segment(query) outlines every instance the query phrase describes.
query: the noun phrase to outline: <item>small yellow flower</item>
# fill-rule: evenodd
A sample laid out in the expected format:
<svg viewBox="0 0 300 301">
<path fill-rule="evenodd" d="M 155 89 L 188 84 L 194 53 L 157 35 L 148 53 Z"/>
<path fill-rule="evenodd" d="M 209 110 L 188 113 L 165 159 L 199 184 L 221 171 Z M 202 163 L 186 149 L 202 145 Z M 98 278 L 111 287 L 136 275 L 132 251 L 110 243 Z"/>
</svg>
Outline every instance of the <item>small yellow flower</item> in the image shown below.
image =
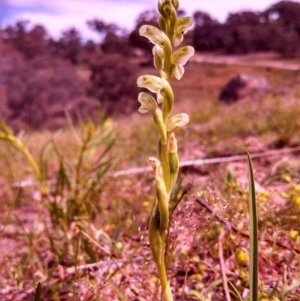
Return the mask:
<svg viewBox="0 0 300 301">
<path fill-rule="evenodd" d="M 259 202 L 264 202 L 270 199 L 271 193 L 266 190 L 264 190 L 260 192 L 257 198 Z"/>
<path fill-rule="evenodd" d="M 289 237 L 294 241 L 296 241 L 299 235 L 299 231 L 295 230 L 291 230 L 290 232 L 289 230 Z"/>
<path fill-rule="evenodd" d="M 190 278 L 192 280 L 201 281 L 202 279 L 202 275 L 198 273 L 197 274 L 193 274 Z"/>
<path fill-rule="evenodd" d="M 195 263 L 199 263 L 200 261 L 200 257 L 198 255 L 194 255 L 191 259 L 191 262 Z"/>
<path fill-rule="evenodd" d="M 121 242 L 117 242 L 115 245 L 115 247 L 117 250 L 121 250 L 123 248 L 123 244 Z"/>
<path fill-rule="evenodd" d="M 244 251 L 242 249 L 238 249 L 236 252 L 236 260 L 238 264 L 238 265 L 243 266 L 247 264 L 249 259 L 248 254 Z"/>
<path fill-rule="evenodd" d="M 128 228 L 129 227 L 133 224 L 133 220 L 130 218 L 126 218 L 124 224 L 125 222 L 125 227 Z"/>
<path fill-rule="evenodd" d="M 204 264 L 198 264 L 197 267 L 199 272 L 202 273 L 206 271 L 207 270 L 207 266 Z"/>
<path fill-rule="evenodd" d="M 294 200 L 297 205 L 300 206 L 300 196 L 297 196 L 297 198 L 296 196 Z"/>
<path fill-rule="evenodd" d="M 144 207 L 147 208 L 151 205 L 150 204 L 148 201 L 144 201 L 143 204 Z"/>
</svg>

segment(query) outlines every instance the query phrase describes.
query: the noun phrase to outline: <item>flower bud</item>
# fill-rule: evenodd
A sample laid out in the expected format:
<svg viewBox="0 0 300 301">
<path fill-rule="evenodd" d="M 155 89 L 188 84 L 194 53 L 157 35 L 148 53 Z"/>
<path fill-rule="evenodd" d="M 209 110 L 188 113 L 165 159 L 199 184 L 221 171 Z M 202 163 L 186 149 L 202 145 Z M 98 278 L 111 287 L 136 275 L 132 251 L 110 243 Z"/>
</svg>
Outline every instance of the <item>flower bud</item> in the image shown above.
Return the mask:
<svg viewBox="0 0 300 301">
<path fill-rule="evenodd" d="M 155 180 L 156 179 L 161 178 L 162 176 L 161 164 L 159 160 L 154 157 L 149 157 L 148 159 L 148 163 L 152 168 Z"/>
<path fill-rule="evenodd" d="M 177 141 L 174 133 L 171 133 L 169 139 L 169 153 L 177 153 L 178 149 L 177 145 Z"/>
<path fill-rule="evenodd" d="M 165 0 L 158 0 L 158 10 L 161 15 L 164 15 L 163 7 L 164 1 Z"/>
<path fill-rule="evenodd" d="M 166 20 L 163 16 L 159 16 L 158 19 L 158 23 L 161 30 L 165 33 L 167 32 L 167 28 L 168 26 Z"/>
<path fill-rule="evenodd" d="M 164 15 L 165 15 L 168 20 L 172 14 L 172 7 L 171 3 L 169 3 L 165 2 L 163 5 L 163 9 Z"/>
<path fill-rule="evenodd" d="M 172 37 L 174 33 L 176 27 L 177 19 L 178 21 L 177 14 L 176 10 L 173 5 L 171 5 L 170 17 L 169 18 L 170 26 L 169 24 L 170 30 L 170 37 Z"/>
<path fill-rule="evenodd" d="M 179 1 L 177 0 L 172 0 L 172 3 L 175 9 L 177 10 L 179 7 Z"/>
</svg>

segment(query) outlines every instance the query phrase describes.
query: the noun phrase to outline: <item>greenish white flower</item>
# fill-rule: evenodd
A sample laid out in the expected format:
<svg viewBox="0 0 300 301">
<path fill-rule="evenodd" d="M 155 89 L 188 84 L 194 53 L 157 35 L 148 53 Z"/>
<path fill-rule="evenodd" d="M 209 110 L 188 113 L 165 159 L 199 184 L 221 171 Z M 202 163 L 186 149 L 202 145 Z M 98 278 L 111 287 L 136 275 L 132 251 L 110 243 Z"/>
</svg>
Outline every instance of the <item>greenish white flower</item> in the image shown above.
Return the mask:
<svg viewBox="0 0 300 301">
<path fill-rule="evenodd" d="M 151 43 L 156 44 L 162 44 L 167 37 L 166 36 L 161 30 L 154 26 L 148 25 L 144 25 L 140 27 L 139 32 L 140 35 L 145 37 L 148 38 Z"/>
<path fill-rule="evenodd" d="M 145 92 L 140 92 L 138 96 L 138 101 L 141 105 L 139 109 L 137 110 L 141 113 L 144 114 L 150 111 L 152 112 L 158 108 L 158 106 L 156 100 L 149 94 Z"/>
<path fill-rule="evenodd" d="M 157 94 L 157 102 L 158 104 L 162 103 L 164 99 L 169 99 L 173 94 L 172 89 L 168 81 L 163 78 L 151 75 L 143 75 L 145 76 L 140 76 L 137 80 L 137 86 L 139 87 L 146 88 L 152 92 Z"/>
<path fill-rule="evenodd" d="M 191 46 L 186 46 L 179 49 L 172 54 L 172 63 L 174 66 L 173 74 L 176 79 L 180 80 L 184 73 L 184 68 L 183 66 L 187 63 L 188 59 L 194 55 L 195 51 L 193 47 Z"/>
<path fill-rule="evenodd" d="M 166 133 L 166 129 L 165 125 L 163 121 L 163 114 L 156 101 L 151 95 L 145 92 L 140 92 L 138 96 L 138 101 L 139 101 L 141 105 L 138 111 L 143 114 L 147 113 L 150 111 L 152 114 L 154 120 L 158 128 L 162 141 L 166 141 L 167 138 Z"/>
<path fill-rule="evenodd" d="M 178 46 L 182 41 L 183 40 L 183 36 L 191 27 L 193 23 L 193 19 L 190 17 L 185 17 L 177 19 L 176 25 L 173 37 L 172 38 L 172 42 L 174 46 Z"/>
<path fill-rule="evenodd" d="M 139 87 L 146 88 L 152 92 L 154 93 L 158 93 L 160 90 L 164 88 L 164 82 L 162 78 L 152 75 L 142 75 L 144 76 L 140 76 L 137 80 L 137 86 Z"/>
<path fill-rule="evenodd" d="M 176 130 L 181 128 L 186 125 L 189 121 L 189 116 L 185 113 L 180 113 L 171 117 L 168 122 L 167 126 L 167 130 L 169 133 L 172 132 L 176 131 Z"/>
</svg>

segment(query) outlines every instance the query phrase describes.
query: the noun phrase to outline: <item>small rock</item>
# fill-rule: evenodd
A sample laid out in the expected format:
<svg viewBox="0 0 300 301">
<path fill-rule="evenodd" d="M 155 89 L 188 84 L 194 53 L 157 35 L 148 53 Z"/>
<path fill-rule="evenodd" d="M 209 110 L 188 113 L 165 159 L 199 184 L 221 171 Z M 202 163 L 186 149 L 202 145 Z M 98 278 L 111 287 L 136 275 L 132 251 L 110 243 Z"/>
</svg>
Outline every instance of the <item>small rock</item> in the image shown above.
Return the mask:
<svg viewBox="0 0 300 301">
<path fill-rule="evenodd" d="M 271 88 L 267 80 L 265 78 L 252 74 L 242 73 L 230 80 L 222 89 L 219 96 L 219 101 L 229 104 L 237 101 L 248 96 L 249 97 L 256 97 L 269 94 L 271 90 Z"/>
</svg>

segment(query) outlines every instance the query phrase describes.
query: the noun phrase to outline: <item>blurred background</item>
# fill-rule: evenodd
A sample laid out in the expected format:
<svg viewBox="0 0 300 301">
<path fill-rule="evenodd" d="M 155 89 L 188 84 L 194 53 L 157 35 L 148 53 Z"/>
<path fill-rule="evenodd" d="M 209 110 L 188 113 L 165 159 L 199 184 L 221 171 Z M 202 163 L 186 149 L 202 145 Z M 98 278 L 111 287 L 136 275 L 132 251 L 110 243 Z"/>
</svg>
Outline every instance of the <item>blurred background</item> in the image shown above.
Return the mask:
<svg viewBox="0 0 300 301">
<path fill-rule="evenodd" d="M 78 1 L 74 0 L 46 3 L 40 0 L 1 0 L 0 5 L 0 115 L 14 130 L 29 129 L 55 129 L 65 125 L 65 110 L 69 112 L 72 119 L 76 122 L 78 111 L 83 119 L 88 117 L 95 118 L 99 105 L 109 115 L 127 114 L 136 110 L 138 106 L 136 99 L 138 92 L 135 84 L 137 76 L 152 65 L 152 47 L 146 39 L 138 35 L 138 28 L 145 23 L 155 25 L 157 20 L 156 1 L 149 0 L 139 1 Z M 200 1 L 186 0 L 178 12 L 181 15 L 192 15 L 194 19 L 194 27 L 186 36 L 185 43 L 194 46 L 198 53 L 226 55 L 237 55 L 266 52 L 275 53 L 283 58 L 298 58 L 300 54 L 300 1 L 283 1 L 279 2 L 267 1 Z"/>
</svg>

